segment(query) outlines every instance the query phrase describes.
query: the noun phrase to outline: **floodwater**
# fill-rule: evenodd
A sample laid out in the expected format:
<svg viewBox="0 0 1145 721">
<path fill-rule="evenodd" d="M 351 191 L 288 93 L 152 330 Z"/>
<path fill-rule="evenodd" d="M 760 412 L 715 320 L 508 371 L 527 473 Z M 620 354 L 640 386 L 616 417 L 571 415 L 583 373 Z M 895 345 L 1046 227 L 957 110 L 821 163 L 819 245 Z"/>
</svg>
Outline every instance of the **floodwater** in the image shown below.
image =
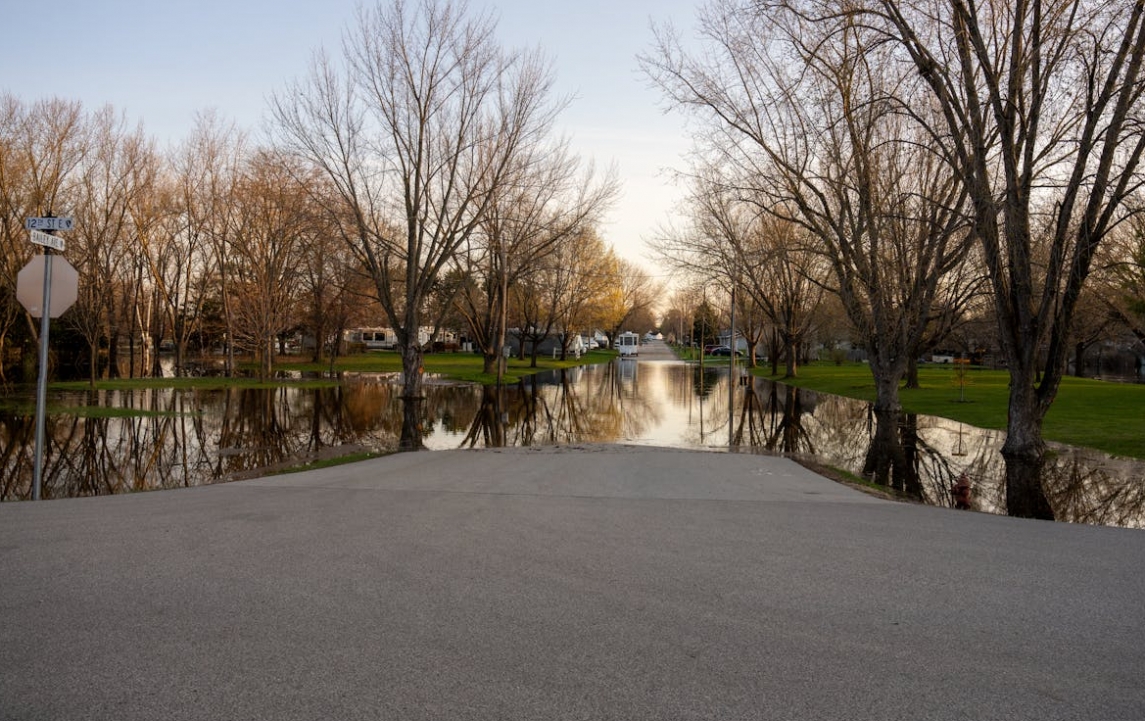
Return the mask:
<svg viewBox="0 0 1145 721">
<path fill-rule="evenodd" d="M 869 403 L 794 388 L 748 376 L 742 369 L 733 379 L 725 365 L 701 367 L 685 363 L 627 359 L 599 365 L 545 373 L 501 390 L 428 379 L 426 397 L 416 419 L 424 447 L 434 449 L 519 445 L 620 443 L 787 455 L 881 479 L 926 503 L 955 506 L 952 484 L 963 474 L 971 484 L 973 509 L 996 513 L 1004 508 L 1002 432 L 979 429 L 936 417 L 905 415 L 891 434 L 880 433 Z M 386 376 L 357 375 L 332 388 L 96 391 L 59 394 L 53 399 L 69 407 L 92 405 L 133 409 L 143 414 L 124 418 L 49 417 L 42 494 L 45 499 L 188 486 L 233 480 L 356 452 L 395 450 L 401 442 L 404 416 L 398 386 Z M 1118 459 L 1093 451 L 1053 445 L 1045 472 L 1047 492 L 1059 520 L 1145 528 L 1145 461 Z M 30 498 L 34 418 L 0 413 L 0 501 Z M 902 460 L 890 470 L 882 460 L 891 456 Z"/>
</svg>

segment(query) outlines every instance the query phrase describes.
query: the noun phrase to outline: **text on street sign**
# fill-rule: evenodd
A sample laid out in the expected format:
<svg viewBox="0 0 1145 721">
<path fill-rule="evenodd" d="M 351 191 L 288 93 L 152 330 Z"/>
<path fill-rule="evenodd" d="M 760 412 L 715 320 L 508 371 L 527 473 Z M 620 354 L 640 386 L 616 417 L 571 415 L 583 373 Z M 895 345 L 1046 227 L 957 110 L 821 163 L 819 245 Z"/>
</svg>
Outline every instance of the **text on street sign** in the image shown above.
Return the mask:
<svg viewBox="0 0 1145 721">
<path fill-rule="evenodd" d="M 32 217 L 26 218 L 25 227 L 29 230 L 40 230 L 69 231 L 73 229 L 74 221 L 72 217 Z"/>
<path fill-rule="evenodd" d="M 37 230 L 30 230 L 30 239 L 32 243 L 43 246 L 52 248 L 59 251 L 65 251 L 65 242 L 63 238 L 56 236 Z"/>
</svg>

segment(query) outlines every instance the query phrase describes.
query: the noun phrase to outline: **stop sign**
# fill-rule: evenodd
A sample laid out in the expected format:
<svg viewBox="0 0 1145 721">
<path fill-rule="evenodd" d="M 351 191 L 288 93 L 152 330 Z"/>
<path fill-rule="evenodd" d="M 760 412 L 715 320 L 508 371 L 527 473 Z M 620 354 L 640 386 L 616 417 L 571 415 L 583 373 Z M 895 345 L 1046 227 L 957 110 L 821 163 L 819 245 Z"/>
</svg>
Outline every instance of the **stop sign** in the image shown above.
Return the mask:
<svg viewBox="0 0 1145 721">
<path fill-rule="evenodd" d="M 56 255 L 52 257 L 49 316 L 56 319 L 76 302 L 78 296 L 78 272 L 64 257 Z M 17 274 L 17 299 L 33 317 L 41 317 L 42 312 L 44 277 L 44 255 L 35 255 Z"/>
</svg>

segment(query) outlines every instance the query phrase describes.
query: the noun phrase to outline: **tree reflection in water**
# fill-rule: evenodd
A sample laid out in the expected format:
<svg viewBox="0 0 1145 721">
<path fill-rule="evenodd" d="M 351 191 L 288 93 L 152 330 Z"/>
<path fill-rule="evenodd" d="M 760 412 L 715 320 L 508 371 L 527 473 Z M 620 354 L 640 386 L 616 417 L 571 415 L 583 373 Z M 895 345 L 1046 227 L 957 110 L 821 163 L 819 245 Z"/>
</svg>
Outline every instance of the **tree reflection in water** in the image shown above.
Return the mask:
<svg viewBox="0 0 1145 721">
<path fill-rule="evenodd" d="M 639 361 L 618 362 L 552 372 L 499 389 L 428 381 L 421 402 L 402 403 L 399 387 L 382 378 L 363 376 L 329 388 L 281 387 L 272 389 L 103 391 L 54 395 L 53 402 L 66 407 L 88 405 L 136 411 L 129 417 L 48 417 L 43 492 L 45 499 L 204 484 L 250 476 L 315 460 L 365 450 L 390 450 L 421 445 L 430 449 L 527 445 L 626 442 L 685 447 L 732 447 L 742 450 L 802 457 L 869 477 L 935 505 L 953 506 L 952 483 L 964 473 L 972 485 L 974 508 L 992 513 L 1004 510 L 1002 432 L 971 428 L 945 419 L 907 414 L 895 419 L 879 419 L 868 403 L 817 393 L 749 377 L 737 378 L 734 413 L 728 414 L 728 369 Z M 1083 449 L 1053 447 L 1044 469 L 1050 499 L 1060 520 L 1145 527 L 1145 461 L 1115 459 Z M 32 417 L 0 413 L 0 500 L 30 498 L 33 438 Z"/>
</svg>

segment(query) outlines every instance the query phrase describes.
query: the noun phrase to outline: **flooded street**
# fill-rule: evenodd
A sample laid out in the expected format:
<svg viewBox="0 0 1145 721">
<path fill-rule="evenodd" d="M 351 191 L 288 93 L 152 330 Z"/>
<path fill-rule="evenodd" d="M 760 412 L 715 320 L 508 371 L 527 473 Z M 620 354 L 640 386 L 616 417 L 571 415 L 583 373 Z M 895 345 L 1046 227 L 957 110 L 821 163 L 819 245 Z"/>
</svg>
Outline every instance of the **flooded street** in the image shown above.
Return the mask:
<svg viewBox="0 0 1145 721">
<path fill-rule="evenodd" d="M 972 508 L 995 513 L 1002 510 L 1004 466 L 999 451 L 1005 435 L 930 416 L 904 415 L 891 439 L 879 433 L 869 403 L 792 388 L 738 372 L 732 384 L 725 364 L 704 367 L 643 357 L 531 376 L 502 390 L 430 379 L 419 419 L 424 446 L 430 449 L 599 443 L 615 443 L 783 454 L 867 476 L 884 473 L 886 457 L 900 460 L 884 481 L 931 505 L 953 506 L 957 502 L 952 486 L 964 475 L 972 488 Z M 139 415 L 93 418 L 62 415 L 49 417 L 44 479 L 44 498 L 92 495 L 205 484 L 244 478 L 331 457 L 396 449 L 404 421 L 398 386 L 386 377 L 359 375 L 330 388 L 281 387 L 274 389 L 97 391 L 56 394 L 55 401 L 69 407 L 88 405 L 132 409 Z M 1134 527 L 1145 527 L 1145 461 L 1115 459 L 1094 451 L 1054 446 L 1046 469 L 1047 488 L 1059 520 Z M 0 500 L 30 498 L 33 422 L 30 416 L 0 414 L 0 457 L 3 467 Z"/>
</svg>

